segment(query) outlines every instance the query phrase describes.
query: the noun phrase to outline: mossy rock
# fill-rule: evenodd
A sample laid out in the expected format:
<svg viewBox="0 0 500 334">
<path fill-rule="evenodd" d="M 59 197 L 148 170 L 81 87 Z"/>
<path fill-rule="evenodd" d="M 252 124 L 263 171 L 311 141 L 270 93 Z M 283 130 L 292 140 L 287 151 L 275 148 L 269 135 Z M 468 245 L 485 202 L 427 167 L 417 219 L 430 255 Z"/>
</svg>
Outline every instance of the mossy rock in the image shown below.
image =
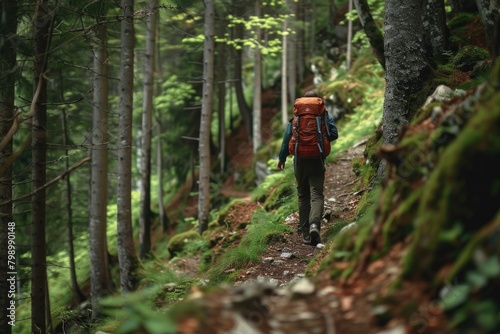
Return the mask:
<svg viewBox="0 0 500 334">
<path fill-rule="evenodd" d="M 185 248 L 188 243 L 193 241 L 200 240 L 201 236 L 195 231 L 194 230 L 190 230 L 176 235 L 171 238 L 167 246 L 168 249 L 171 255 L 174 256 L 179 253 Z"/>
<path fill-rule="evenodd" d="M 500 153 L 500 110 L 498 106 L 500 102 L 500 92 L 491 93 L 491 90 L 484 89 L 484 94 L 492 94 L 480 98 L 481 104 L 476 107 L 476 112 L 472 114 L 465 127 L 443 152 L 435 169 L 429 176 L 422 194 L 418 209 L 415 215 L 416 219 L 414 223 L 416 227 L 413 242 L 405 262 L 405 274 L 409 276 L 416 273 L 432 276 L 445 263 L 453 260 L 461 249 L 475 233 L 491 220 L 497 212 L 500 199 L 500 182 L 498 157 Z M 443 235 L 457 228 L 461 232 L 459 241 L 443 239 Z M 436 254 L 447 255 L 437 257 Z"/>
<path fill-rule="evenodd" d="M 465 72 L 472 71 L 477 63 L 485 60 L 489 58 L 490 56 L 487 50 L 476 46 L 468 45 L 459 50 L 456 56 L 452 59 L 451 64 L 456 68 L 460 70 Z"/>
</svg>

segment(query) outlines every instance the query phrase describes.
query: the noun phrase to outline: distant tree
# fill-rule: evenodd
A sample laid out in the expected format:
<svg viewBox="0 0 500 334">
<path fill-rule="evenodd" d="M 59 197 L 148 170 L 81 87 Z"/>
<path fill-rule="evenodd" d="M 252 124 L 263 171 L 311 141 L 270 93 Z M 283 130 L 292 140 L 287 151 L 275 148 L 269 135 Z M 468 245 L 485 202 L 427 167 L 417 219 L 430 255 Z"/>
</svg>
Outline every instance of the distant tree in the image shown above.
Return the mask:
<svg viewBox="0 0 500 334">
<path fill-rule="evenodd" d="M 242 47 L 235 48 L 234 71 L 234 86 L 238 107 L 249 138 L 251 137 L 252 131 L 252 119 L 251 110 L 245 99 L 243 88 L 243 82 L 244 84 L 242 69 L 243 71 L 243 52 Z M 233 0 L 234 6 L 234 15 L 237 17 L 243 17 L 245 9 L 245 1 Z M 234 27 L 234 40 L 244 40 L 244 30 L 242 24 L 236 24 Z"/>
<path fill-rule="evenodd" d="M 46 192 L 44 186 L 46 182 L 46 143 L 47 133 L 46 129 L 47 117 L 47 69 L 50 40 L 50 29 L 52 18 L 48 0 L 36 0 L 35 5 L 35 11 L 33 25 L 34 37 L 34 91 L 32 105 L 32 175 L 33 185 L 32 204 L 31 252 L 32 262 L 31 275 L 31 301 L 32 323 L 32 333 L 46 333 L 46 301 L 47 295 L 46 254 L 45 217 Z"/>
<path fill-rule="evenodd" d="M 494 49 L 495 37 L 495 25 L 497 21 L 500 16 L 500 1 L 496 0 L 475 0 L 485 29 L 486 38 L 488 45 L 490 53 L 492 54 Z"/>
<path fill-rule="evenodd" d="M 90 265 L 90 280 L 92 311 L 93 318 L 99 317 L 99 299 L 111 293 L 111 284 L 108 265 L 107 232 L 108 173 L 108 143 L 109 139 L 108 130 L 109 95 L 108 62 L 109 55 L 107 42 L 108 38 L 106 24 L 98 21 L 95 30 L 95 42 L 93 46 L 93 103 L 92 140 L 90 184 L 89 241 Z"/>
<path fill-rule="evenodd" d="M 138 277 L 139 261 L 137 257 L 134 245 L 132 222 L 131 207 L 132 177 L 131 173 L 132 161 L 131 149 L 132 143 L 132 120 L 133 98 L 134 52 L 134 0 L 121 0 L 121 7 L 123 15 L 121 22 L 121 35 L 120 79 L 119 90 L 120 94 L 119 107 L 119 117 L 118 168 L 117 211 L 117 240 L 118 256 L 120 271 L 121 292 L 126 292 L 134 290 L 138 282 Z"/>
<path fill-rule="evenodd" d="M 203 82 L 202 103 L 199 142 L 199 158 L 200 162 L 198 212 L 199 232 L 201 234 L 207 229 L 210 209 L 210 145 L 211 141 L 210 136 L 212 110 L 213 106 L 214 62 L 214 36 L 215 32 L 214 21 L 214 2 L 211 0 L 205 0 L 204 28 L 204 34 L 205 36 L 203 58 Z"/>
<path fill-rule="evenodd" d="M 68 257 L 72 295 L 75 302 L 80 303 L 86 299 L 80 289 L 77 278 L 75 260 L 74 244 L 73 221 L 72 194 L 72 187 L 70 174 L 65 177 L 65 187 L 66 207 L 67 231 Z M 65 148 L 65 157 L 64 162 L 66 170 L 70 170 L 70 165 L 69 138 L 67 122 L 67 114 L 65 108 L 62 108 L 61 115 L 63 145 Z M 63 83 L 63 77 L 60 71 L 60 82 Z"/>
<path fill-rule="evenodd" d="M 289 20 L 289 29 L 290 27 L 292 32 L 287 37 L 287 44 L 288 44 L 286 48 L 287 52 L 287 69 L 286 76 L 288 95 L 289 100 L 292 104 L 296 99 L 297 81 L 297 37 L 295 32 L 297 28 L 296 24 L 296 20 Z M 288 6 L 293 16 L 291 17 L 295 18 L 297 14 L 297 3 L 293 0 L 287 0 Z"/>
<path fill-rule="evenodd" d="M 424 0 L 424 9 L 422 18 L 423 20 L 423 25 L 425 32 L 429 40 L 429 43 L 432 49 L 433 56 L 436 61 L 441 61 L 445 60 L 445 54 L 448 49 L 449 30 L 446 24 L 446 16 L 444 0 Z"/>
<path fill-rule="evenodd" d="M 424 32 L 422 25 L 422 11 L 421 0 L 412 0 L 403 2 L 396 0 L 388 0 L 385 4 L 385 22 L 384 45 L 386 72 L 386 86 L 384 98 L 383 119 L 383 144 L 394 144 L 397 140 L 402 127 L 406 126 L 416 110 L 423 101 L 418 100 L 416 96 L 431 72 L 432 59 L 428 48 L 425 43 Z M 382 162 L 378 175 L 383 174 L 384 164 Z"/>
<path fill-rule="evenodd" d="M 367 0 L 354 0 L 354 4 L 361 24 L 367 37 L 376 58 L 383 68 L 385 68 L 384 47 L 384 39 L 383 35 L 381 31 L 378 27 L 373 17 Z"/>
<path fill-rule="evenodd" d="M 256 28 L 256 44 L 254 48 L 254 87 L 253 110 L 253 132 L 252 136 L 253 140 L 253 148 L 254 154 L 262 144 L 261 117 L 262 101 L 261 95 L 262 97 L 262 72 L 261 49 L 261 29 L 258 25 Z M 261 12 L 261 5 L 260 1 L 256 1 L 255 6 L 255 16 L 260 18 Z"/>
<path fill-rule="evenodd" d="M 12 136 L 8 134 L 14 122 L 16 112 L 14 104 L 15 91 L 16 55 L 17 51 L 16 44 L 17 22 L 17 1 L 3 1 L 0 5 L 0 139 L 3 144 L 0 148 L 0 203 L 10 202 L 12 198 L 12 164 L 9 160 L 13 149 Z M 0 260 L 0 303 L 0 307 L 3 315 L 0 320 L 0 327 L 5 334 L 10 334 L 13 328 L 8 323 L 10 320 L 5 314 L 10 305 L 10 300 L 8 296 L 10 285 L 7 280 L 8 276 L 6 272 L 13 271 L 8 268 L 8 247 L 8 225 L 12 220 L 12 204 L 0 205 Z"/>
<path fill-rule="evenodd" d="M 142 118 L 142 131 L 140 152 L 141 172 L 140 195 L 139 238 L 140 246 L 139 255 L 142 260 L 151 254 L 151 167 L 152 153 L 151 146 L 152 140 L 153 108 L 154 86 L 155 58 L 156 39 L 158 2 L 157 0 L 153 0 L 148 3 L 146 51 L 146 56 L 144 66 L 144 88 Z"/>
<path fill-rule="evenodd" d="M 288 24 L 289 18 L 285 18 L 283 22 L 282 40 L 281 73 L 281 97 L 282 119 L 282 124 L 285 128 L 288 121 L 288 95 L 287 90 L 288 92 L 287 79 L 287 64 L 288 54 L 287 50 L 288 42 L 287 43 L 288 37 Z"/>
</svg>

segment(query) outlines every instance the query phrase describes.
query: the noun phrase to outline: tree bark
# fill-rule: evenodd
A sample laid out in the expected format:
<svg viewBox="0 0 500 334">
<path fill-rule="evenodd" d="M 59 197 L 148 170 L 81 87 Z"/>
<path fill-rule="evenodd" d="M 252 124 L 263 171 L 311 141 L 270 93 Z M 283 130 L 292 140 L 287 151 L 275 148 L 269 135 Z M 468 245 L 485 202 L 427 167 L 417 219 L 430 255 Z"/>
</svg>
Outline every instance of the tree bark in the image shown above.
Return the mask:
<svg viewBox="0 0 500 334">
<path fill-rule="evenodd" d="M 234 83 L 235 93 L 239 110 L 249 138 L 251 138 L 252 130 L 252 119 L 251 110 L 247 102 L 246 102 L 243 90 L 243 80 L 242 69 L 243 63 L 242 59 L 243 55 L 242 53 L 242 49 L 235 49 L 234 72 Z M 244 39 L 244 30 L 242 24 L 236 24 L 234 30 L 234 39 Z M 235 4 L 235 15 L 239 17 L 243 16 L 244 7 L 244 3 L 242 4 Z"/>
<path fill-rule="evenodd" d="M 122 0 L 121 5 L 123 16 L 121 23 L 121 48 L 120 71 L 120 77 L 119 126 L 118 169 L 117 208 L 117 239 L 118 257 L 120 269 L 120 283 L 122 292 L 126 292 L 133 291 L 138 283 L 137 270 L 139 267 L 139 263 L 134 245 L 132 224 L 131 205 L 131 188 L 132 177 L 131 173 L 132 159 L 131 151 L 132 143 L 132 120 L 133 98 L 134 42 L 134 22 L 133 18 L 134 8 L 134 0 Z"/>
<path fill-rule="evenodd" d="M 376 58 L 383 68 L 385 69 L 384 44 L 384 38 L 381 32 L 373 18 L 371 12 L 368 2 L 365 0 L 354 0 L 354 4 L 357 11 L 360 22 L 368 39 L 373 51 Z"/>
<path fill-rule="evenodd" d="M 109 108 L 108 97 L 109 86 L 108 73 L 108 63 L 107 28 L 105 24 L 101 24 L 96 27 L 96 34 L 97 40 L 94 49 L 93 65 L 94 69 L 94 90 L 92 138 L 90 196 L 89 234 L 90 274 L 92 316 L 95 320 L 100 314 L 99 305 L 99 299 L 111 293 L 111 287 L 108 263 L 107 238 L 107 229 L 108 165 L 108 112 Z"/>
<path fill-rule="evenodd" d="M 156 39 L 156 29 L 158 0 L 151 0 L 148 5 L 149 15 L 147 21 L 146 60 L 144 66 L 144 86 L 142 120 L 141 163 L 141 182 L 140 197 L 141 195 L 139 221 L 140 231 L 139 235 L 140 245 L 139 255 L 141 259 L 147 258 L 151 253 L 151 165 L 152 155 L 151 151 L 152 135 L 152 123 L 153 107 L 154 85 L 155 57 Z"/>
<path fill-rule="evenodd" d="M 486 38 L 490 54 L 494 54 L 495 34 L 495 25 L 497 20 L 500 15 L 500 1 L 496 0 L 476 0 L 477 7 L 481 16 L 482 22 L 485 30 Z"/>
<path fill-rule="evenodd" d="M 32 160 L 33 168 L 32 172 L 33 190 L 44 187 L 46 181 L 46 132 L 47 110 L 47 81 L 46 77 L 48 52 L 50 41 L 49 35 L 52 18 L 50 12 L 48 0 L 40 0 L 35 3 L 34 26 L 34 104 L 32 120 Z M 31 252 L 32 259 L 31 290 L 32 333 L 46 333 L 46 282 L 47 278 L 46 271 L 45 207 L 46 201 L 46 195 L 45 188 L 39 191 L 33 192 L 32 199 Z"/>
<path fill-rule="evenodd" d="M 214 61 L 214 2 L 211 0 L 205 0 L 204 30 L 205 36 L 203 59 L 203 90 L 201 116 L 199 142 L 199 157 L 200 161 L 199 184 L 198 216 L 199 224 L 199 233 L 201 234 L 207 229 L 209 216 L 210 204 L 210 136 L 212 109 L 213 105 Z"/>
<path fill-rule="evenodd" d="M 385 31 L 384 42 L 386 73 L 386 88 L 384 97 L 383 118 L 383 144 L 394 144 L 398 138 L 402 127 L 406 126 L 419 106 L 423 103 L 422 97 L 425 94 L 417 94 L 422 88 L 431 71 L 430 65 L 432 61 L 425 44 L 422 22 L 422 8 L 420 0 L 414 0 L 402 2 L 395 0 L 387 0 L 385 7 Z M 379 167 L 377 174 L 377 180 L 385 173 L 385 161 L 383 160 Z"/>
<path fill-rule="evenodd" d="M 296 99 L 297 79 L 297 57 L 296 59 L 297 51 L 297 40 L 296 35 L 290 33 L 287 37 L 287 60 L 287 79 L 289 100 L 292 104 Z M 296 18 L 297 12 L 297 4 L 292 0 L 288 0 L 289 5 L 292 13 Z M 295 31 L 297 26 L 290 27 Z M 290 23 L 295 21 L 289 21 Z"/>
<path fill-rule="evenodd" d="M 0 5 L 0 137 L 7 138 L 7 142 L 1 151 L 0 158 L 0 166 L 2 166 L 0 174 L 0 203 L 9 202 L 12 198 L 12 165 L 8 161 L 13 149 L 13 140 L 6 137 L 15 119 L 15 108 L 14 104 L 15 92 L 16 57 L 17 47 L 15 44 L 15 38 L 17 31 L 17 1 L 13 0 L 3 1 Z M 3 314 L 10 314 L 7 310 L 11 305 L 12 299 L 8 298 L 9 292 L 11 285 L 7 280 L 12 276 L 6 273 L 10 272 L 15 272 L 16 268 L 9 268 L 10 261 L 16 262 L 15 256 L 9 258 L 8 253 L 9 249 L 8 244 L 9 236 L 15 236 L 15 226 L 12 220 L 12 204 L 0 205 L 0 260 L 0 304 Z M 0 320 L 0 326 L 5 334 L 10 334 L 12 330 L 12 326 L 7 323 L 12 320 L 6 316 L 2 316 Z M 14 229 L 8 230 L 13 227 Z"/>
<path fill-rule="evenodd" d="M 217 111 L 218 109 L 219 137 L 220 167 L 221 174 L 225 173 L 226 157 L 226 125 L 225 118 L 226 110 L 225 112 L 226 99 L 226 82 L 227 76 L 226 57 L 227 53 L 226 50 L 227 46 L 223 43 L 218 43 L 216 47 L 218 51 L 217 67 L 218 69 L 217 73 L 218 103 Z M 226 20 L 222 20 L 218 26 L 219 35 L 223 36 L 225 32 L 225 28 L 227 24 Z M 224 12 L 220 13 L 223 18 L 228 14 Z"/>
<path fill-rule="evenodd" d="M 440 62 L 445 61 L 445 53 L 448 49 L 448 44 L 449 30 L 446 24 L 446 14 L 443 0 L 424 0 L 423 25 L 425 33 L 429 39 L 429 43 L 432 49 L 433 57 L 435 60 Z"/>
<path fill-rule="evenodd" d="M 262 75 L 261 52 L 260 48 L 261 46 L 261 31 L 260 27 L 257 27 L 256 36 L 257 41 L 255 46 L 254 63 L 254 88 L 253 111 L 253 132 L 252 136 L 253 140 L 253 151 L 255 154 L 262 143 L 261 128 L 261 117 L 262 101 L 261 97 L 262 93 L 261 89 L 262 85 Z M 259 1 L 257 1 L 255 5 L 255 16 L 260 17 L 261 10 Z"/>
<path fill-rule="evenodd" d="M 82 302 L 85 298 L 80 289 L 78 284 L 76 271 L 74 247 L 73 224 L 72 201 L 71 193 L 72 193 L 70 174 L 69 173 L 65 179 L 66 187 L 65 191 L 66 199 L 67 221 L 67 235 L 68 249 L 69 265 L 71 285 L 71 289 L 74 301 L 78 303 Z M 63 107 L 61 117 L 62 121 L 63 141 L 63 146 L 67 148 L 69 143 L 68 136 L 66 111 Z M 69 161 L 69 152 L 66 148 L 65 155 L 66 155 L 65 162 L 65 169 L 69 170 L 70 166 Z M 61 76 L 61 88 L 63 81 Z"/>
<path fill-rule="evenodd" d="M 287 39 L 288 31 L 287 33 L 288 25 L 288 18 L 285 18 L 283 22 L 283 30 L 282 45 L 283 43 L 282 52 L 282 56 L 281 79 L 281 97 L 282 119 L 282 123 L 283 127 L 286 127 L 288 120 L 288 103 L 287 80 L 287 62 L 288 54 L 287 49 L 288 41 L 287 43 L 288 37 Z"/>
</svg>

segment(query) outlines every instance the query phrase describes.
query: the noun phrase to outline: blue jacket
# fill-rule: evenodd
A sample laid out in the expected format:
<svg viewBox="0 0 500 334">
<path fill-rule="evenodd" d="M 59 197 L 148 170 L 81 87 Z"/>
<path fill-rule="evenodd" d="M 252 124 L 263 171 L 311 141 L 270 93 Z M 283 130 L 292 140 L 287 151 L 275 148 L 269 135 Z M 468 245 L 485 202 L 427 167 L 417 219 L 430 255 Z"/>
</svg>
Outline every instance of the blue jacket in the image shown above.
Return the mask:
<svg viewBox="0 0 500 334">
<path fill-rule="evenodd" d="M 292 137 L 292 118 L 289 122 L 283 137 L 281 148 L 279 154 L 279 162 L 285 162 L 287 157 L 289 154 L 289 150 L 288 148 L 289 142 Z M 332 141 L 338 139 L 338 131 L 333 119 L 330 115 L 326 115 L 327 124 L 330 135 L 327 139 L 331 142 Z"/>
</svg>

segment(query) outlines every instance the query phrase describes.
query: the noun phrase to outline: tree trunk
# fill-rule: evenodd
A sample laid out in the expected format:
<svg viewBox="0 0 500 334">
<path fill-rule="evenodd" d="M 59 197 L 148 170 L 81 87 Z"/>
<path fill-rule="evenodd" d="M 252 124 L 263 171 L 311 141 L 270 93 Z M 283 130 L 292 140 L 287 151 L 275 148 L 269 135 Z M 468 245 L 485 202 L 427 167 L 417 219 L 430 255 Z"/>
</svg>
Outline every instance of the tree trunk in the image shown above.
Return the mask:
<svg viewBox="0 0 500 334">
<path fill-rule="evenodd" d="M 417 0 L 402 2 L 395 0 L 387 0 L 385 7 L 385 22 L 384 47 L 386 71 L 386 87 L 384 96 L 383 119 L 383 144 L 387 145 L 396 143 L 402 128 L 407 125 L 417 108 L 424 102 L 421 97 L 426 94 L 417 94 L 422 88 L 431 71 L 432 60 L 425 43 L 425 38 L 422 23 L 422 10 L 421 1 Z M 385 173 L 386 163 L 383 159 L 378 168 L 376 180 L 381 180 Z"/>
<path fill-rule="evenodd" d="M 0 137 L 7 140 L 0 156 L 0 203 L 9 202 L 12 198 L 12 167 L 11 163 L 7 161 L 12 154 L 13 146 L 12 138 L 7 138 L 8 133 L 15 120 L 14 116 L 16 112 L 14 105 L 15 89 L 16 55 L 16 47 L 14 40 L 17 30 L 17 1 L 8 0 L 10 1 L 3 1 L 0 5 L 0 77 L 2 78 L 0 82 Z M 15 298 L 9 298 L 9 294 L 12 284 L 15 286 L 16 282 L 11 280 L 12 275 L 15 279 L 17 275 L 7 274 L 10 272 L 17 272 L 17 267 L 16 256 L 8 253 L 9 249 L 8 244 L 10 236 L 11 240 L 15 235 L 15 224 L 12 220 L 12 204 L 7 204 L 0 207 L 0 260 L 0 304 L 0 308 L 4 313 L 0 320 L 0 328 L 2 328 L 2 333 L 10 334 L 12 330 L 12 326 L 8 324 L 14 318 L 9 318 L 11 305 L 11 301 L 15 303 Z"/>
<path fill-rule="evenodd" d="M 297 57 L 296 59 L 297 51 L 297 39 L 295 34 L 290 34 L 287 38 L 287 54 L 288 58 L 287 65 L 287 79 L 288 87 L 289 101 L 293 102 L 296 98 L 297 80 Z M 289 4 L 292 15 L 293 13 L 295 18 L 297 14 L 297 4 L 293 0 L 289 0 Z M 296 26 L 291 27 L 295 32 Z M 296 22 L 294 21 L 288 21 L 291 22 Z"/>
<path fill-rule="evenodd" d="M 385 70 L 384 43 L 384 38 L 381 32 L 373 18 L 367 0 L 354 0 L 354 4 L 357 11 L 360 22 L 367 36 L 375 56 L 378 61 Z"/>
<path fill-rule="evenodd" d="M 490 54 L 494 54 L 495 32 L 495 25 L 497 20 L 500 15 L 500 1 L 496 0 L 476 0 L 477 7 L 481 16 L 482 22 L 485 29 L 486 38 Z"/>
<path fill-rule="evenodd" d="M 244 124 L 248 135 L 250 139 L 252 130 L 251 128 L 252 124 L 252 119 L 251 110 L 245 99 L 243 89 L 243 81 L 242 68 L 243 64 L 242 59 L 242 49 L 235 50 L 234 71 L 234 85 L 237 102 L 242 118 Z M 242 24 L 236 24 L 234 30 L 234 39 L 244 39 L 244 30 Z M 244 9 L 244 3 L 242 4 L 235 4 L 235 15 L 242 18 Z"/>
<path fill-rule="evenodd" d="M 298 82 L 303 82 L 305 78 L 305 63 L 306 65 L 305 51 L 306 47 L 305 42 L 305 28 L 304 28 L 306 20 L 306 10 L 309 4 L 306 2 L 299 2 L 298 5 L 297 18 L 301 23 L 297 29 L 297 72 Z"/>
<path fill-rule="evenodd" d="M 446 14 L 443 0 L 424 0 L 424 10 L 422 18 L 424 30 L 426 35 L 429 39 L 429 43 L 432 49 L 433 57 L 436 61 L 445 61 L 445 53 L 448 49 L 448 43 L 449 31 L 446 22 Z"/>
<path fill-rule="evenodd" d="M 149 15 L 147 21 L 146 60 L 144 66 L 144 86 L 142 120 L 141 163 L 141 182 L 140 197 L 141 195 L 139 221 L 140 231 L 139 235 L 140 245 L 139 257 L 143 260 L 151 254 L 151 164 L 152 156 L 151 152 L 152 134 L 152 123 L 153 107 L 154 85 L 155 57 L 156 39 L 156 28 L 158 0 L 152 0 L 148 5 Z"/>
<path fill-rule="evenodd" d="M 352 53 L 351 48 L 352 50 L 352 31 L 353 29 L 352 20 L 348 20 L 348 29 L 347 38 L 346 45 L 347 43 L 346 60 L 346 70 L 349 71 L 351 67 Z M 348 12 L 350 13 L 352 10 L 352 0 L 348 0 Z"/>
<path fill-rule="evenodd" d="M 91 154 L 92 158 L 91 167 L 90 198 L 89 230 L 90 274 L 92 313 L 94 319 L 100 315 L 98 303 L 100 298 L 111 293 L 110 277 L 108 268 L 107 241 L 107 229 L 108 165 L 108 112 L 109 108 L 108 97 L 108 62 L 107 29 L 106 25 L 102 24 L 96 27 L 97 40 L 94 49 L 93 65 L 94 69 L 94 87 L 92 149 Z"/>
<path fill-rule="evenodd" d="M 50 41 L 49 35 L 51 20 L 48 0 L 40 0 L 35 3 L 34 28 L 34 89 L 32 127 L 32 169 L 33 191 L 43 186 L 46 182 L 46 142 L 47 98 L 47 80 L 45 75 Z M 46 269 L 45 211 L 46 197 L 45 188 L 33 193 L 32 198 L 31 260 L 32 265 L 31 280 L 32 284 L 31 291 L 32 333 L 46 333 L 46 282 L 47 278 Z"/>
<path fill-rule="evenodd" d="M 253 132 L 252 136 L 253 140 L 253 152 L 256 153 L 262 143 L 261 126 L 261 113 L 262 101 L 261 97 L 262 93 L 261 89 L 262 85 L 262 75 L 261 52 L 260 48 L 261 40 L 261 31 L 260 27 L 257 27 L 256 36 L 257 42 L 255 46 L 254 63 L 254 88 L 253 111 Z M 260 18 L 260 3 L 261 2 L 257 1 L 255 7 L 255 15 Z"/>
<path fill-rule="evenodd" d="M 407 124 L 422 101 L 415 100 L 414 94 L 420 91 L 431 70 L 430 65 L 430 57 L 424 45 L 424 33 L 422 27 L 420 1 L 414 0 L 403 2 L 395 0 L 387 0 L 385 11 L 385 41 L 384 45 L 386 60 L 386 87 L 384 100 L 383 121 L 383 130 L 384 144 L 391 144 L 396 142 L 401 127 Z"/>
<path fill-rule="evenodd" d="M 121 5 L 123 16 L 121 23 L 121 45 L 120 76 L 119 127 L 118 168 L 117 209 L 117 239 L 118 257 L 120 269 L 120 282 L 122 292 L 129 292 L 134 290 L 138 282 L 137 271 L 139 263 L 134 246 L 131 209 L 131 188 L 132 177 L 131 173 L 132 159 L 131 151 L 132 143 L 132 125 L 133 91 L 134 47 L 134 23 L 133 19 L 134 7 L 134 0 L 122 0 Z"/>
<path fill-rule="evenodd" d="M 222 43 L 218 43 L 217 46 L 218 54 L 217 65 L 218 69 L 217 73 L 218 85 L 218 104 L 217 111 L 218 109 L 219 137 L 220 165 L 220 171 L 222 175 L 225 171 L 226 159 L 226 138 L 225 107 L 226 103 L 225 99 L 226 95 L 226 81 L 227 77 L 226 73 L 227 69 L 226 62 L 226 44 Z M 218 27 L 220 36 L 224 35 L 227 24 L 226 20 L 222 20 Z M 225 17 L 228 13 L 219 13 Z"/>
<path fill-rule="evenodd" d="M 209 216 L 210 204 L 210 136 L 212 109 L 213 105 L 214 61 L 214 4 L 213 0 L 205 0 L 205 16 L 204 29 L 205 37 L 203 57 L 203 90 L 201 116 L 199 142 L 199 157 L 200 161 L 199 184 L 198 218 L 199 222 L 199 233 L 201 234 L 207 229 Z"/>
<path fill-rule="evenodd" d="M 163 155 L 162 140 L 161 136 L 163 132 L 162 131 L 162 123 L 161 112 L 158 112 L 157 117 L 157 143 L 156 147 L 157 151 L 156 153 L 157 157 L 157 164 L 158 186 L 158 204 L 159 218 L 162 229 L 164 233 L 169 233 L 169 226 L 168 217 L 166 214 L 163 202 L 164 191 L 163 184 Z"/>
<path fill-rule="evenodd" d="M 282 119 L 282 126 L 286 127 L 288 120 L 288 103 L 287 82 L 287 56 L 288 54 L 287 49 L 288 41 L 287 43 L 288 37 L 287 39 L 288 31 L 287 33 L 288 25 L 288 18 L 285 18 L 283 22 L 283 33 L 282 42 L 283 46 L 282 51 L 282 56 L 281 79 L 281 97 Z"/>
<path fill-rule="evenodd" d="M 66 187 L 65 191 L 66 199 L 67 221 L 67 235 L 68 249 L 69 265 L 71 285 L 71 289 L 74 301 L 78 303 L 82 302 L 85 298 L 80 289 L 78 284 L 76 272 L 74 248 L 73 224 L 72 203 L 71 191 L 72 193 L 70 173 L 65 178 Z M 63 141 L 63 145 L 66 149 L 65 154 L 65 165 L 67 171 L 70 167 L 69 160 L 68 139 L 66 111 L 63 107 L 61 117 L 62 121 Z M 63 86 L 62 73 L 60 73 L 61 77 L 61 89 Z"/>
</svg>

